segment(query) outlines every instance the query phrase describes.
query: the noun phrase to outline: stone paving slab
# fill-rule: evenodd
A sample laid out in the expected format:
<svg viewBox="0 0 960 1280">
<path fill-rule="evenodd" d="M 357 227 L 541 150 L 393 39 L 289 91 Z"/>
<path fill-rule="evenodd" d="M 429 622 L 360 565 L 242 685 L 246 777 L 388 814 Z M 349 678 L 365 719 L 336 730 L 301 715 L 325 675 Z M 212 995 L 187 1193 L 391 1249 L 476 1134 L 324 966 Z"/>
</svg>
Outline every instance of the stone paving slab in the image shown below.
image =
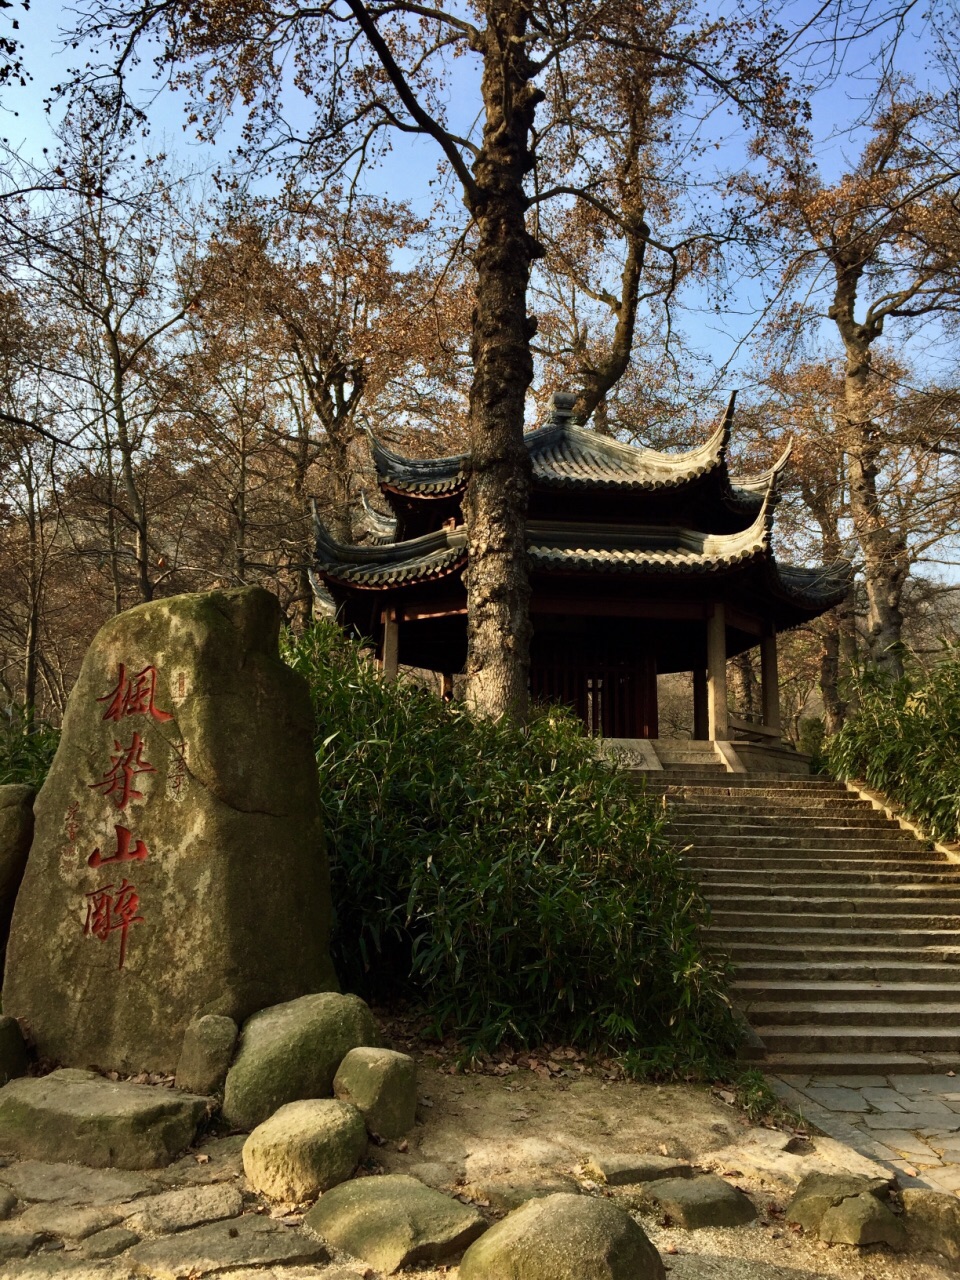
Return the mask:
<svg viewBox="0 0 960 1280">
<path fill-rule="evenodd" d="M 781 1099 L 821 1131 L 895 1171 L 902 1185 L 927 1187 L 960 1195 L 960 1086 L 957 1075 L 944 1073 L 920 1075 L 823 1075 L 795 1074 L 773 1077 L 770 1081 Z"/>
</svg>

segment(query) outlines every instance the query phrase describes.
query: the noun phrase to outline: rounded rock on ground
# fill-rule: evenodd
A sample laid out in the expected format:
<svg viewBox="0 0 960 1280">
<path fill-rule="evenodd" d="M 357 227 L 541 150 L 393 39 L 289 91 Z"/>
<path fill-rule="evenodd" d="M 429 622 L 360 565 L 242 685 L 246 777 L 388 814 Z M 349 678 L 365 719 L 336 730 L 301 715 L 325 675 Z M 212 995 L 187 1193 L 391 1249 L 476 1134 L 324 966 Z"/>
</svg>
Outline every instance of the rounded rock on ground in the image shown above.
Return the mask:
<svg viewBox="0 0 960 1280">
<path fill-rule="evenodd" d="M 821 1221 L 828 1210 L 838 1205 L 846 1198 L 867 1194 L 874 1196 L 882 1195 L 889 1185 L 889 1181 L 852 1174 L 827 1174 L 816 1171 L 808 1174 L 802 1179 L 786 1209 L 786 1222 L 799 1225 L 807 1232 L 815 1234 L 819 1232 Z"/>
<path fill-rule="evenodd" d="M 385 1139 L 399 1139 L 412 1128 L 415 1121 L 417 1098 L 416 1064 L 413 1058 L 406 1054 L 383 1048 L 360 1046 L 348 1052 L 339 1066 L 333 1082 L 333 1090 L 336 1097 L 357 1107 L 363 1116 L 369 1131 Z"/>
<path fill-rule="evenodd" d="M 904 1222 L 910 1242 L 917 1248 L 932 1250 L 956 1262 L 960 1262 L 960 1201 L 956 1196 L 923 1188 L 907 1188 L 901 1193 L 904 1210 Z"/>
<path fill-rule="evenodd" d="M 679 1226 L 689 1230 L 707 1227 L 735 1227 L 753 1221 L 757 1216 L 756 1209 L 744 1193 L 717 1175 L 708 1174 L 690 1178 L 671 1178 L 645 1184 L 645 1195 Z"/>
<path fill-rule="evenodd" d="M 304 1227 L 328 1243 L 388 1274 L 417 1263 L 436 1264 L 453 1259 L 485 1230 L 486 1225 L 478 1210 L 431 1189 L 408 1175 L 395 1174 L 346 1182 L 326 1193 L 304 1219 Z"/>
<path fill-rule="evenodd" d="M 460 1264 L 460 1280 L 560 1280 L 664 1280 L 665 1272 L 661 1258 L 641 1227 L 627 1213 L 606 1199 L 562 1193 L 530 1201 L 488 1230 L 466 1252 Z"/>
<path fill-rule="evenodd" d="M 273 1199 L 295 1201 L 310 1199 L 348 1179 L 356 1168 L 366 1148 L 367 1134 L 362 1114 L 352 1104 L 332 1099 L 307 1099 L 289 1103 L 253 1130 L 243 1147 L 243 1167 L 249 1182 L 256 1190 Z"/>
<path fill-rule="evenodd" d="M 903 1226 L 886 1205 L 868 1191 L 855 1196 L 846 1197 L 838 1204 L 828 1209 L 822 1217 L 819 1228 L 819 1239 L 829 1244 L 846 1244 L 861 1246 L 883 1243 L 896 1250 L 906 1248 L 907 1235 Z"/>
<path fill-rule="evenodd" d="M 239 1032 L 237 1025 L 232 1019 L 224 1015 L 208 1014 L 195 1019 L 188 1024 L 176 1072 L 175 1087 L 197 1094 L 213 1094 L 222 1089 L 233 1055 Z"/>
<path fill-rule="evenodd" d="M 357 1046 L 377 1044 L 380 1038 L 369 1007 L 356 996 L 325 991 L 266 1008 L 250 1017 L 242 1026 L 240 1046 L 225 1081 L 223 1116 L 227 1123 L 236 1128 L 253 1129 L 286 1103 L 304 1099 L 329 1097 L 338 1066 L 349 1051 Z"/>
</svg>

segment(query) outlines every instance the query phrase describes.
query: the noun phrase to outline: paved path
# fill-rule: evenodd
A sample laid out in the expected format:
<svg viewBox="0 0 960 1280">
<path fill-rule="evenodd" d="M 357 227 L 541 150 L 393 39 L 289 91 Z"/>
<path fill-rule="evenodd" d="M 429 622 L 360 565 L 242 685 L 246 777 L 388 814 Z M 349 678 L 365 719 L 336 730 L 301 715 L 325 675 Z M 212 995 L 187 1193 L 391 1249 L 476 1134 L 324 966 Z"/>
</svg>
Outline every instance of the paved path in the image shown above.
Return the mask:
<svg viewBox="0 0 960 1280">
<path fill-rule="evenodd" d="M 823 1075 L 793 1074 L 771 1077 L 772 1086 L 787 1106 L 821 1131 L 853 1147 L 862 1154 L 896 1168 L 901 1185 L 923 1186 L 960 1195 L 960 1074 L 920 1075 Z"/>
</svg>

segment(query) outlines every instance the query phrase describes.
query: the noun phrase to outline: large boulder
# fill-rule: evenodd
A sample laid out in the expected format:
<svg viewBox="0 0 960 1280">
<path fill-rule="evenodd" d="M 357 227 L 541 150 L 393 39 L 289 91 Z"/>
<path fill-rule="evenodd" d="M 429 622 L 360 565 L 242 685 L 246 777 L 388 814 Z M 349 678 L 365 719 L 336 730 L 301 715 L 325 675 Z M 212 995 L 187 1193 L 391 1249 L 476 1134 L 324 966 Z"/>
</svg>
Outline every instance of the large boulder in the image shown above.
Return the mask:
<svg viewBox="0 0 960 1280">
<path fill-rule="evenodd" d="M 155 1086 L 113 1082 L 86 1071 L 65 1068 L 41 1078 L 16 1079 L 0 1089 L 0 1153 L 25 1159 L 58 1162 L 73 1161 L 96 1168 L 145 1169 L 166 1165 L 192 1142 L 207 1111 L 207 1098 Z"/>
<path fill-rule="evenodd" d="M 252 1129 L 284 1104 L 297 1100 L 330 1096 L 337 1068 L 350 1050 L 358 1046 L 376 1044 L 379 1038 L 370 1009 L 356 996 L 328 992 L 304 997 L 260 1011 L 243 1025 L 239 1050 L 225 1080 L 223 1118 L 235 1128 Z"/>
<path fill-rule="evenodd" d="M 360 1112 L 351 1104 L 330 1099 L 307 1099 L 286 1104 L 253 1130 L 243 1147 L 243 1167 L 250 1185 L 256 1190 L 275 1200 L 302 1201 L 310 1199 L 351 1177 L 367 1147 L 366 1127 Z"/>
<path fill-rule="evenodd" d="M 345 1056 L 338 1069 L 333 1082 L 333 1090 L 336 1097 L 352 1104 L 361 1112 L 370 1132 L 384 1139 L 399 1139 L 414 1126 L 417 1103 L 416 1062 L 409 1055 L 384 1048 L 365 1046 L 353 1049 Z"/>
<path fill-rule="evenodd" d="M 430 1265 L 452 1259 L 485 1230 L 485 1222 L 477 1211 L 420 1183 L 416 1178 L 398 1174 L 345 1182 L 326 1193 L 304 1219 L 303 1226 L 311 1233 L 388 1274 L 418 1263 Z M 494 1280 L 499 1272 L 483 1272 L 484 1280 Z"/>
<path fill-rule="evenodd" d="M 659 1254 L 640 1226 L 622 1209 L 605 1199 L 560 1193 L 543 1199 L 532 1199 L 490 1229 L 468 1248 L 459 1268 L 460 1280 L 644 1280 L 664 1280 L 665 1270 Z"/>
<path fill-rule="evenodd" d="M 0 975 L 3 969 L 3 959 L 8 937 L 10 922 L 17 894 L 27 862 L 34 830 L 33 805 L 36 793 L 33 787 L 19 784 L 0 785 Z"/>
<path fill-rule="evenodd" d="M 306 684 L 278 657 L 279 603 L 260 587 L 174 597 L 138 606 L 108 622 L 96 635 L 69 700 L 59 750 L 35 805 L 36 831 L 12 923 L 3 993 L 3 1011 L 18 1018 L 41 1055 L 69 1065 L 174 1072 L 190 1019 L 216 1013 L 241 1022 L 259 1008 L 337 986 L 328 956 L 329 889 L 320 822 L 310 703 Z"/>
</svg>

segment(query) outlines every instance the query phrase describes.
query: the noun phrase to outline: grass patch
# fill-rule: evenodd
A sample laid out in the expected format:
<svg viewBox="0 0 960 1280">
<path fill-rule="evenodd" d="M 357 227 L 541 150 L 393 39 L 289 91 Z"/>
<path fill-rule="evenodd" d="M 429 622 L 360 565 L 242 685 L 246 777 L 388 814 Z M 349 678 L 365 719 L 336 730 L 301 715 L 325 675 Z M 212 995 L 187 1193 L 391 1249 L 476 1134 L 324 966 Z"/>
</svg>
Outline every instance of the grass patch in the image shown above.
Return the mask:
<svg viewBox="0 0 960 1280">
<path fill-rule="evenodd" d="M 31 728 L 24 712 L 16 707 L 0 716 L 0 785 L 17 783 L 30 785 L 39 790 L 51 765 L 60 737 L 59 731 L 43 724 Z"/>
</svg>

